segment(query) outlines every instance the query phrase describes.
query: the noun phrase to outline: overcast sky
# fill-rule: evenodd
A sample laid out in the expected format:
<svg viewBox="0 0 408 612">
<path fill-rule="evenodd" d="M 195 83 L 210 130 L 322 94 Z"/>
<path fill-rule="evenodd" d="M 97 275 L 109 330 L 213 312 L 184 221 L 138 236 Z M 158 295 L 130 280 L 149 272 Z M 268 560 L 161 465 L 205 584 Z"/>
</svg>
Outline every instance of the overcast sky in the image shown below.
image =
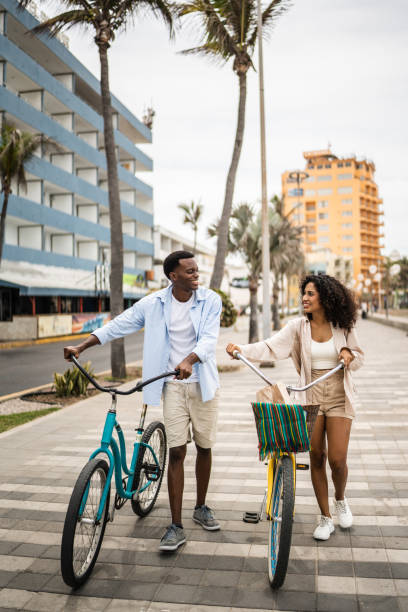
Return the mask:
<svg viewBox="0 0 408 612">
<path fill-rule="evenodd" d="M 292 8 L 276 24 L 270 40 L 264 44 L 267 150 L 268 196 L 281 192 L 281 171 L 305 166 L 302 151 L 326 148 L 330 141 L 333 153 L 341 157 L 353 153 L 375 161 L 380 197 L 384 198 L 385 226 L 385 253 L 395 249 L 408 255 L 407 97 L 408 87 L 408 54 L 407 39 L 408 1 L 402 0 L 294 0 Z M 238 93 L 238 81 L 230 64 L 220 67 L 200 57 L 185 57 L 176 53 L 198 43 L 197 33 L 186 28 L 170 43 L 164 24 L 141 18 L 126 34 L 119 36 L 110 49 L 111 90 L 140 119 L 145 106 L 152 105 L 156 112 L 153 131 L 154 144 L 143 148 L 154 159 L 154 174 L 140 176 L 154 186 L 155 222 L 181 232 L 181 214 L 176 207 L 179 202 L 201 200 L 205 212 L 200 234 L 204 239 L 206 227 L 220 214 L 223 203 L 226 176 L 231 157 L 236 124 Z M 260 165 L 258 76 L 252 70 L 248 78 L 248 97 L 244 143 L 233 202 L 256 202 L 260 197 Z M 95 45 L 89 33 L 70 30 L 70 50 L 98 77 L 99 63 Z"/>
</svg>

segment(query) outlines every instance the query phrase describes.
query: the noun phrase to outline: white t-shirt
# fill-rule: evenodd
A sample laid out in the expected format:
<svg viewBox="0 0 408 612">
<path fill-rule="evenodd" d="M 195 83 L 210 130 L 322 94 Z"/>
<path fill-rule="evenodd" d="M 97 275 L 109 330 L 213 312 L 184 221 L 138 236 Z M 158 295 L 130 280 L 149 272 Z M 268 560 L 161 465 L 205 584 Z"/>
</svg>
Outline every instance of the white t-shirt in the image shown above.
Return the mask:
<svg viewBox="0 0 408 612">
<path fill-rule="evenodd" d="M 317 342 L 312 339 L 311 348 L 311 359 L 312 363 L 311 365 L 312 369 L 331 369 L 337 366 L 339 362 L 339 356 L 336 350 L 333 335 L 327 342 Z"/>
<path fill-rule="evenodd" d="M 196 335 L 190 315 L 190 310 L 194 300 L 194 293 L 187 302 L 179 302 L 172 294 L 170 325 L 168 330 L 170 343 L 170 355 L 168 365 L 169 370 L 174 370 L 194 349 L 197 343 Z M 198 382 L 199 378 L 197 370 L 197 364 L 194 364 L 192 375 L 188 378 L 178 382 Z M 169 380 L 176 381 L 172 376 Z"/>
</svg>

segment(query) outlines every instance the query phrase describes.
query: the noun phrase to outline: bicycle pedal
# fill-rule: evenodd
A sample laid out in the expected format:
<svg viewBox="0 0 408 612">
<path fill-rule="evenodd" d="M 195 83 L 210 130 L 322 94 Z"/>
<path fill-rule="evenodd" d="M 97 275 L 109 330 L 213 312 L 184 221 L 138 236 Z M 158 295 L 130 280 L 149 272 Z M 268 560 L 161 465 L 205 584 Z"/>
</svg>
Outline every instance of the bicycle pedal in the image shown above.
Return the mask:
<svg viewBox="0 0 408 612">
<path fill-rule="evenodd" d="M 255 512 L 246 511 L 243 515 L 243 521 L 249 523 L 258 523 L 260 520 L 260 516 L 259 512 Z"/>
<path fill-rule="evenodd" d="M 296 469 L 299 470 L 309 470 L 309 464 L 300 463 L 296 463 Z"/>
</svg>

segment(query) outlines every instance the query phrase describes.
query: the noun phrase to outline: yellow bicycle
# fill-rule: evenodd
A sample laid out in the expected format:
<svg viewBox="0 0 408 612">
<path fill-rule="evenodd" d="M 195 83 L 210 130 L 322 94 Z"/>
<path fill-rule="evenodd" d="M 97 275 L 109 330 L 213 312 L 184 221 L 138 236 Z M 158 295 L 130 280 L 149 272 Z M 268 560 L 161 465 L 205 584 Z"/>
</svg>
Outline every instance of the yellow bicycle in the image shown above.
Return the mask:
<svg viewBox="0 0 408 612">
<path fill-rule="evenodd" d="M 309 465 L 305 463 L 296 463 L 296 453 L 276 448 L 270 448 L 267 464 L 267 486 L 259 512 L 244 512 L 243 521 L 257 523 L 262 520 L 265 513 L 269 524 L 268 549 L 268 574 L 271 587 L 275 589 L 280 588 L 283 584 L 286 576 L 291 546 L 292 528 L 295 511 L 296 470 L 309 470 Z M 286 386 L 288 393 L 305 391 L 315 385 L 331 376 L 345 366 L 341 361 L 336 367 L 303 387 Z M 301 406 L 306 413 L 306 419 L 308 434 L 310 438 L 319 407 L 318 405 Z M 261 371 L 236 350 L 234 356 L 242 361 L 270 386 L 275 385 Z"/>
</svg>

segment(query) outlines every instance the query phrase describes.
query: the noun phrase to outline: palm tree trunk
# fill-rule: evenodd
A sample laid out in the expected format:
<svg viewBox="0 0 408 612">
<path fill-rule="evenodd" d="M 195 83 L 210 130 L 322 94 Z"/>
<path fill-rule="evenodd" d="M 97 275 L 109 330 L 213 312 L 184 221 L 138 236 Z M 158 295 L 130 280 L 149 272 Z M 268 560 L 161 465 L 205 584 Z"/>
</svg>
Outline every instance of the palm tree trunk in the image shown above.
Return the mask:
<svg viewBox="0 0 408 612">
<path fill-rule="evenodd" d="M 210 285 L 211 289 L 219 289 L 222 283 L 224 268 L 228 247 L 229 222 L 231 214 L 236 175 L 242 147 L 245 123 L 246 91 L 247 93 L 246 73 L 239 73 L 239 101 L 238 116 L 235 140 L 232 158 L 227 178 L 223 210 L 218 227 L 217 251 Z"/>
<path fill-rule="evenodd" d="M 0 219 L 0 265 L 1 267 L 3 249 L 5 232 L 5 225 L 10 189 L 6 184 L 3 188 L 3 202 L 1 214 Z"/>
<path fill-rule="evenodd" d="M 122 223 L 116 154 L 112 118 L 111 98 L 109 85 L 108 44 L 101 41 L 98 45 L 101 69 L 101 88 L 102 110 L 104 125 L 105 152 L 107 163 L 107 170 L 109 201 L 110 227 L 111 253 L 110 288 L 110 307 L 112 319 L 123 311 L 123 246 Z M 124 378 L 126 374 L 124 343 L 122 338 L 111 343 L 111 369 L 113 378 Z"/>
<path fill-rule="evenodd" d="M 275 331 L 280 329 L 279 306 L 279 288 L 278 275 L 274 275 L 273 290 L 272 316 L 273 318 L 273 328 Z"/>
<path fill-rule="evenodd" d="M 250 279 L 249 283 L 250 299 L 250 309 L 249 332 L 249 343 L 257 342 L 259 340 L 258 329 L 258 301 L 257 297 L 258 289 L 258 278 L 254 279 Z"/>
</svg>

